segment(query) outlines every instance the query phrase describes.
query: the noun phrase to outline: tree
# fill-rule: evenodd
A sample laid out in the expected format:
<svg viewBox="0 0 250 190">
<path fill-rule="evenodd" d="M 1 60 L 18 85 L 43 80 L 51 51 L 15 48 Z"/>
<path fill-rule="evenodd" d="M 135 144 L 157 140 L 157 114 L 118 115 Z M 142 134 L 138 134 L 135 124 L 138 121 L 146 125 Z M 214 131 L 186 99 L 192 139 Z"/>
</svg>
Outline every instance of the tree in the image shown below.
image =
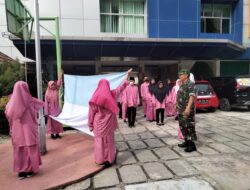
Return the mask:
<svg viewBox="0 0 250 190">
<path fill-rule="evenodd" d="M 1 63 L 0 64 L 0 97 L 9 95 L 12 92 L 14 84 L 18 81 L 20 80 L 24 80 L 24 69 L 18 60 L 12 61 L 13 62 L 7 61 L 6 59 Z"/>
</svg>

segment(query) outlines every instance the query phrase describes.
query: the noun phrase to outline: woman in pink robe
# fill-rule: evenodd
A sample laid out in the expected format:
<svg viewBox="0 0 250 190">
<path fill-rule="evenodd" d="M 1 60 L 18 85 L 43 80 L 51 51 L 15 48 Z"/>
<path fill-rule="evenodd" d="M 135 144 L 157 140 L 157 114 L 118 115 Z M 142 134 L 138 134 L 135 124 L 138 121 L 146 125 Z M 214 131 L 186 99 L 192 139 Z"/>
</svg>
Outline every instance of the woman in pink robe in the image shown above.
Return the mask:
<svg viewBox="0 0 250 190">
<path fill-rule="evenodd" d="M 147 120 L 152 122 L 153 121 L 156 119 L 155 108 L 154 103 L 153 105 L 153 101 L 154 95 L 153 94 L 156 87 L 155 81 L 156 80 L 152 78 L 150 82 L 150 85 L 148 87 L 147 96 L 146 94 L 147 100 L 147 112 L 146 116 Z"/>
<path fill-rule="evenodd" d="M 120 100 L 121 98 L 122 110 L 122 118 L 124 122 L 126 122 L 126 118 L 127 108 L 126 100 L 125 91 L 127 89 L 124 89 L 121 93 Z"/>
<path fill-rule="evenodd" d="M 58 134 L 63 132 L 63 128 L 62 124 L 56 121 L 50 117 L 48 116 L 58 116 L 60 112 L 59 101 L 59 91 L 62 81 L 62 75 L 61 75 L 58 80 L 57 82 L 51 81 L 49 81 L 47 91 L 46 89 L 45 98 L 45 114 L 47 117 L 47 133 L 51 134 L 51 138 L 54 139 L 60 138 L 62 137 Z"/>
<path fill-rule="evenodd" d="M 177 115 L 176 110 L 176 101 L 177 93 L 181 84 L 180 85 L 181 81 L 179 80 L 177 80 L 175 86 L 174 86 L 169 94 L 169 96 L 167 98 L 166 111 L 166 115 L 170 117 L 172 116 L 176 116 Z"/>
<path fill-rule="evenodd" d="M 164 114 L 166 105 L 166 101 L 167 95 L 169 92 L 169 88 L 164 86 L 162 81 L 159 81 L 158 84 L 157 88 L 155 88 L 153 99 L 153 105 L 155 106 L 156 114 L 156 121 L 157 125 L 164 125 Z M 160 115 L 161 117 L 161 122 L 160 119 Z"/>
<path fill-rule="evenodd" d="M 118 128 L 117 116 L 119 109 L 116 102 L 117 96 L 127 85 L 129 81 L 125 80 L 120 86 L 114 90 L 111 90 L 108 80 L 104 79 L 99 81 L 98 86 L 89 102 L 89 106 L 88 123 L 90 131 L 94 131 L 94 150 L 95 162 L 98 164 L 103 164 L 107 167 L 111 166 L 114 163 L 116 155 L 116 151 L 114 135 L 115 130 Z M 128 72 L 128 76 L 132 70 L 131 68 Z"/>
<path fill-rule="evenodd" d="M 41 164 L 41 160 L 39 148 L 38 133 L 37 112 L 38 114 L 39 109 L 43 108 L 44 104 L 43 102 L 37 99 L 32 97 L 29 91 L 29 88 L 27 83 L 23 81 L 19 81 L 15 83 L 12 95 L 6 107 L 5 113 L 7 118 L 9 122 L 11 136 L 13 148 L 14 172 L 18 172 L 19 179 L 32 176 L 35 173 L 37 173 Z"/>
<path fill-rule="evenodd" d="M 141 85 L 140 92 L 141 92 L 142 104 L 143 109 L 144 117 L 146 117 L 147 107 L 147 101 L 146 97 L 148 89 L 149 83 L 148 77 L 144 77 L 144 81 Z"/>
</svg>

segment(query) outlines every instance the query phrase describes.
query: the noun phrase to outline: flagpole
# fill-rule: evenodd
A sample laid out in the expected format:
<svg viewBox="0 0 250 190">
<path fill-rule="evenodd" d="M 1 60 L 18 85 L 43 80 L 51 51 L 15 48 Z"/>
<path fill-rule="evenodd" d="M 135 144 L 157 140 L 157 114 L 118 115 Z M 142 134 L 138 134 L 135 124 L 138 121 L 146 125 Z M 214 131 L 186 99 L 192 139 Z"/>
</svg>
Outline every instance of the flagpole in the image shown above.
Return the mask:
<svg viewBox="0 0 250 190">
<path fill-rule="evenodd" d="M 34 0 L 34 13 L 35 13 L 34 17 L 35 29 L 36 29 L 35 34 L 35 43 L 36 61 L 36 70 L 37 88 L 37 95 L 38 99 L 43 100 L 42 89 L 42 82 L 41 63 L 41 58 L 40 39 L 40 34 L 39 15 L 39 7 L 38 0 Z M 39 113 L 39 117 L 38 121 L 39 127 L 39 139 L 40 151 L 42 155 L 46 153 L 47 152 L 46 145 L 46 135 L 45 122 L 43 112 L 43 110 L 40 110 Z"/>
</svg>

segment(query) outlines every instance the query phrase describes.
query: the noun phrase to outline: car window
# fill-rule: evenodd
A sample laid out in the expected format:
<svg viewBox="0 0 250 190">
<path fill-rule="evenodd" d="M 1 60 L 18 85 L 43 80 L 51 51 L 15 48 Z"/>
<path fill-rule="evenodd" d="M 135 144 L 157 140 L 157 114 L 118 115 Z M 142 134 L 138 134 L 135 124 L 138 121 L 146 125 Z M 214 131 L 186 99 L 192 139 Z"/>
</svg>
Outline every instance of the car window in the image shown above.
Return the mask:
<svg viewBox="0 0 250 190">
<path fill-rule="evenodd" d="M 196 88 L 197 90 L 198 96 L 207 95 L 212 95 L 212 90 L 209 84 L 196 84 Z"/>
</svg>

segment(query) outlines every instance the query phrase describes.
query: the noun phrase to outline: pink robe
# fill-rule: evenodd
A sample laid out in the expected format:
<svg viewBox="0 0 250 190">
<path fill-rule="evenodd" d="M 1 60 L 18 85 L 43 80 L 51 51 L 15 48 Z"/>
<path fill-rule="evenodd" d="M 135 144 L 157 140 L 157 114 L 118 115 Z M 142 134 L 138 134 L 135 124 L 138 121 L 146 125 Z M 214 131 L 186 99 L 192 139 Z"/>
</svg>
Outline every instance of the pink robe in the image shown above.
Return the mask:
<svg viewBox="0 0 250 190">
<path fill-rule="evenodd" d="M 94 148 L 95 162 L 98 164 L 102 164 L 106 161 L 113 163 L 115 159 L 116 155 L 116 151 L 114 135 L 115 130 L 118 128 L 117 116 L 116 115 L 119 110 L 116 104 L 117 95 L 127 86 L 128 82 L 126 81 L 120 86 L 114 90 L 110 91 L 108 80 L 102 79 L 99 83 L 96 91 L 92 97 L 89 103 L 88 126 L 93 129 L 94 135 Z M 102 87 L 106 85 L 108 87 Z"/>
<path fill-rule="evenodd" d="M 37 99 L 32 97 L 30 93 L 28 88 L 28 84 L 22 81 L 19 81 L 15 84 L 12 96 L 6 107 L 5 113 L 7 118 L 9 122 L 11 136 L 13 148 L 14 172 L 29 172 L 33 171 L 33 172 L 37 173 L 39 169 L 39 165 L 41 165 L 41 159 L 39 147 L 38 132 L 37 114 L 39 110 L 44 106 L 43 102 Z"/>
<path fill-rule="evenodd" d="M 138 106 L 140 103 L 139 94 L 138 87 L 135 85 L 131 85 L 127 86 L 127 87 L 125 91 L 125 95 L 124 93 L 126 103 L 127 105 L 127 107 L 138 107 Z"/>
<path fill-rule="evenodd" d="M 48 115 L 54 116 L 58 116 L 60 112 L 59 101 L 59 91 L 62 81 L 63 80 L 59 79 L 56 84 L 56 89 L 54 90 L 50 89 L 53 82 L 54 81 L 50 81 L 45 95 L 45 115 L 50 116 Z M 49 117 L 47 117 L 47 133 L 52 134 L 58 134 L 63 132 L 63 128 L 62 124 Z"/>
<path fill-rule="evenodd" d="M 141 89 L 140 93 L 141 91 L 142 102 L 143 112 L 145 116 L 147 112 L 147 94 L 149 83 L 147 82 L 145 82 L 141 84 L 141 88 L 140 91 Z"/>
<path fill-rule="evenodd" d="M 178 86 L 174 86 L 169 94 L 168 98 L 167 96 L 166 110 L 165 108 L 166 114 L 166 116 L 171 117 L 171 116 L 175 116 L 177 115 L 176 108 L 176 102 L 177 92 L 179 88 Z"/>
<path fill-rule="evenodd" d="M 122 104 L 122 118 L 125 123 L 126 120 L 126 114 L 127 110 L 126 97 L 124 91 L 127 89 L 124 89 L 122 93 L 121 91 L 120 100 Z"/>
<path fill-rule="evenodd" d="M 165 109 L 166 105 L 166 100 L 167 98 L 164 99 L 162 103 L 161 103 L 157 100 L 158 99 L 154 97 L 156 96 L 153 96 L 152 100 L 153 102 L 154 107 L 155 105 L 155 110 L 160 109 L 160 108 Z"/>
<path fill-rule="evenodd" d="M 153 100 L 154 96 L 155 95 L 151 94 L 150 93 L 148 90 L 147 97 L 147 112 L 146 116 L 147 120 L 152 121 L 156 119 L 156 116 L 155 107 L 153 103 Z"/>
</svg>

